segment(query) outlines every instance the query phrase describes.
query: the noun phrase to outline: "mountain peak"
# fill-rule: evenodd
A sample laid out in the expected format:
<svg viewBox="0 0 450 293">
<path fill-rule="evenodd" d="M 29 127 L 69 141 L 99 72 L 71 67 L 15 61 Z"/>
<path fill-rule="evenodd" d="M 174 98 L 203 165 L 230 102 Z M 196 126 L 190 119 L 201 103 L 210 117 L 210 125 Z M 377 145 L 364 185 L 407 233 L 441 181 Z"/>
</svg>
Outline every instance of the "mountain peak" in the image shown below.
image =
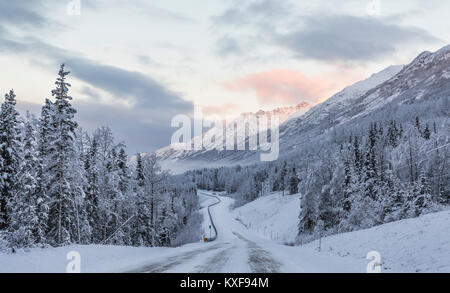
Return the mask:
<svg viewBox="0 0 450 293">
<path fill-rule="evenodd" d="M 294 106 L 277 107 L 276 109 L 265 111 L 267 110 L 260 110 L 255 113 L 251 112 L 245 112 L 240 115 L 246 117 L 254 115 L 256 116 L 267 115 L 279 115 L 280 117 L 280 121 L 285 121 L 290 116 L 295 113 L 299 111 L 306 111 L 311 105 L 308 103 L 304 101 Z"/>
<path fill-rule="evenodd" d="M 448 45 L 447 45 L 443 47 L 434 53 L 440 54 L 450 52 L 450 44 Z"/>
</svg>

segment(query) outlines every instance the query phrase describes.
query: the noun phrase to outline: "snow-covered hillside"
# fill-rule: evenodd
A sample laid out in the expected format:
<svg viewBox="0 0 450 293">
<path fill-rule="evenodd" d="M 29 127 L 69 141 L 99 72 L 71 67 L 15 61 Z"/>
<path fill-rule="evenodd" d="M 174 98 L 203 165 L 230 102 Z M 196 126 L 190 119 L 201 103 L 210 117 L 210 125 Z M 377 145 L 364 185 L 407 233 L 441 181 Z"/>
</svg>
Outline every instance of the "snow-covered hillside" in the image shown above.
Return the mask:
<svg viewBox="0 0 450 293">
<path fill-rule="evenodd" d="M 372 229 L 363 230 L 331 236 L 322 239 L 322 250 L 332 254 L 350 258 L 365 258 L 368 251 L 376 251 L 380 253 L 381 257 L 382 268 L 384 272 L 433 273 L 450 273 L 450 211 L 446 211 L 429 214 L 416 218 L 398 221 L 371 228 Z M 306 247 L 313 248 L 318 247 L 318 240 L 306 245 Z"/>
<path fill-rule="evenodd" d="M 307 123 L 311 126 L 320 124 L 321 120 L 331 115 L 335 115 L 352 106 L 355 101 L 370 90 L 390 79 L 400 72 L 403 68 L 402 64 L 395 66 L 391 66 L 379 72 L 374 74 L 366 80 L 360 81 L 352 85 L 347 87 L 324 102 L 314 107 L 304 115 L 301 118 L 302 123 Z M 288 121 L 285 125 L 286 129 L 293 127 L 298 122 L 294 121 Z"/>
<path fill-rule="evenodd" d="M 381 254 L 382 268 L 384 272 L 450 272 L 450 220 L 450 210 L 429 214 L 416 218 L 394 222 L 363 230 L 326 237 L 321 239 L 322 253 L 345 258 L 351 260 L 365 259 L 368 251 L 377 251 Z M 285 195 L 284 197 L 279 193 L 274 193 L 260 198 L 235 210 L 233 215 L 251 232 L 262 238 L 279 243 L 286 243 L 293 242 L 297 233 L 298 217 L 300 207 L 298 196 Z M 317 240 L 297 248 L 308 250 L 316 250 L 319 245 L 319 240 Z M 300 245 L 300 240 L 296 240 L 296 245 Z"/>
<path fill-rule="evenodd" d="M 281 243 L 291 243 L 295 242 L 298 229 L 298 219 L 300 203 L 299 195 L 287 195 L 283 196 L 281 192 L 277 192 L 260 198 L 234 210 L 235 218 L 248 228 L 261 237 L 274 240 Z"/>
</svg>

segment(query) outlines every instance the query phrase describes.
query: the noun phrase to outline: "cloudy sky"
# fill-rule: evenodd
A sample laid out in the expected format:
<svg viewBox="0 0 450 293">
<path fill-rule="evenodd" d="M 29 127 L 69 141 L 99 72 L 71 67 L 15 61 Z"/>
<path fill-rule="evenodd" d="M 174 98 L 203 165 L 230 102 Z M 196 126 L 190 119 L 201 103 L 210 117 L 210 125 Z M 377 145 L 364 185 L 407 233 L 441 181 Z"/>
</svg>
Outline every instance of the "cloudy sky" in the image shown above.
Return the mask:
<svg viewBox="0 0 450 293">
<path fill-rule="evenodd" d="M 71 77 L 73 102 L 78 110 L 77 119 L 85 129 L 92 130 L 99 125 L 110 125 L 118 138 L 127 142 L 131 153 L 138 151 L 151 151 L 168 144 L 173 130 L 170 126 L 171 119 L 175 114 L 191 113 L 194 106 L 200 106 L 208 117 L 229 116 L 244 112 L 292 105 L 305 101 L 313 103 L 324 100 L 337 91 L 390 65 L 407 63 L 422 51 L 434 51 L 450 42 L 449 0 L 367 0 L 318 0 L 312 1 L 294 0 L 126 0 L 0 0 L 0 93 L 14 88 L 18 97 L 18 108 L 38 113 L 41 105 L 53 87 L 59 63 L 65 62 L 72 73 Z"/>
</svg>

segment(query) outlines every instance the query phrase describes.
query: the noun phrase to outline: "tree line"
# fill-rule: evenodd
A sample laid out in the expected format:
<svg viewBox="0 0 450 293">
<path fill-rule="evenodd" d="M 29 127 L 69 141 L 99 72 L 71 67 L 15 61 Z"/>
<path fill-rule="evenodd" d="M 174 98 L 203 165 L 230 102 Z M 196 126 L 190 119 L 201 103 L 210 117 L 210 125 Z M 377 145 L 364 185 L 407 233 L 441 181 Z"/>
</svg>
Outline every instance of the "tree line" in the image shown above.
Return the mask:
<svg viewBox="0 0 450 293">
<path fill-rule="evenodd" d="M 116 142 L 109 127 L 100 127 L 91 135 L 82 129 L 75 120 L 76 109 L 71 105 L 72 98 L 69 94 L 70 85 L 66 80 L 69 73 L 62 64 L 52 93 L 53 99 L 46 99 L 38 119 L 27 112 L 26 118 L 21 116 L 16 109 L 16 96 L 13 90 L 6 94 L 0 113 L 0 244 L 13 249 L 40 246 L 59 246 L 71 244 L 105 244 L 143 246 L 171 246 L 197 240 L 200 236 L 201 217 L 198 212 L 199 206 L 195 184 L 181 176 L 173 176 L 161 169 L 154 154 L 136 154 L 136 163 L 130 163 L 125 144 Z"/>
</svg>

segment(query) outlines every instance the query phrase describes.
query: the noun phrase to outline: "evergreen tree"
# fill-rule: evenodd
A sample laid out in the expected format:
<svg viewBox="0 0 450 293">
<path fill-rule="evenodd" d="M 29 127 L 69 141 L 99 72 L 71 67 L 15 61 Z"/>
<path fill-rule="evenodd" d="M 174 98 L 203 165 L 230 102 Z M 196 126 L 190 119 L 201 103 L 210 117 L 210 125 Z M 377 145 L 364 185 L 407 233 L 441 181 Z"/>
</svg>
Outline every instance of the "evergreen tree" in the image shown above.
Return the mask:
<svg viewBox="0 0 450 293">
<path fill-rule="evenodd" d="M 292 195 L 297 194 L 298 192 L 298 180 L 299 182 L 297 175 L 295 167 L 294 167 L 291 172 L 291 175 L 289 181 L 289 194 Z"/>
<path fill-rule="evenodd" d="M 150 246 L 152 241 L 150 233 L 151 232 L 150 223 L 150 211 L 144 188 L 145 186 L 145 181 L 144 172 L 143 159 L 140 153 L 137 154 L 136 173 L 136 185 L 134 189 L 136 197 L 136 208 L 135 231 L 133 237 L 133 244 L 136 246 Z"/>
<path fill-rule="evenodd" d="M 386 175 L 380 189 L 378 201 L 379 204 L 377 210 L 378 217 L 380 222 L 385 222 L 387 218 L 389 218 L 394 212 L 402 204 L 403 200 L 399 195 L 400 195 L 398 191 L 399 186 L 398 186 L 394 176 L 391 169 L 386 170 Z"/>
<path fill-rule="evenodd" d="M 368 141 L 367 145 L 367 149 L 364 162 L 364 175 L 363 179 L 365 195 L 369 197 L 373 200 L 377 200 L 377 192 L 376 188 L 377 184 L 377 173 L 376 154 L 376 150 L 375 146 L 377 141 L 377 135 L 376 124 L 372 124 L 369 131 Z"/>
<path fill-rule="evenodd" d="M 388 140 L 390 145 L 394 148 L 396 148 L 398 145 L 399 131 L 397 127 L 397 124 L 395 120 L 392 120 L 390 123 L 388 130 Z"/>
<path fill-rule="evenodd" d="M 104 215 L 106 219 L 106 225 L 105 229 L 106 233 L 105 237 L 109 237 L 114 233 L 115 233 L 113 238 L 111 238 L 111 244 L 123 245 L 125 240 L 125 235 L 124 230 L 120 229 L 121 223 L 127 219 L 123 219 L 123 208 L 125 201 L 124 196 L 119 187 L 120 179 L 118 164 L 117 165 L 118 157 L 115 146 L 114 148 L 113 146 L 108 157 L 108 162 L 106 166 L 106 172 L 103 183 L 104 185 L 105 198 L 104 209 Z"/>
<path fill-rule="evenodd" d="M 339 216 L 334 207 L 335 204 L 332 195 L 330 188 L 330 185 L 325 185 L 320 195 L 318 208 L 319 214 L 318 218 L 322 221 L 324 229 L 327 230 L 335 227 L 339 222 Z"/>
<path fill-rule="evenodd" d="M 39 156 L 44 159 L 48 158 L 48 156 L 50 149 L 50 142 L 52 139 L 52 134 L 54 134 L 53 124 L 52 122 L 52 118 L 55 114 L 55 109 L 54 105 L 50 99 L 46 99 L 45 104 L 41 110 L 41 116 L 39 120 Z"/>
<path fill-rule="evenodd" d="M 134 207 L 132 203 L 130 203 L 131 193 L 131 183 L 130 172 L 127 163 L 127 156 L 124 148 L 125 146 L 121 144 L 120 149 L 116 163 L 117 164 L 118 180 L 118 188 L 121 194 L 121 202 L 119 202 L 121 219 L 122 219 L 122 222 L 127 221 L 133 214 L 133 209 Z M 128 245 L 132 245 L 131 239 L 131 235 L 132 231 L 131 227 L 128 225 L 120 229 L 123 233 L 122 237 L 123 244 Z"/>
<path fill-rule="evenodd" d="M 40 191 L 37 187 L 38 178 L 40 166 L 40 161 L 38 158 L 38 154 L 35 131 L 31 122 L 29 113 L 27 113 L 28 119 L 25 125 L 24 148 L 23 159 L 21 162 L 17 176 L 17 181 L 14 185 L 15 194 L 10 203 L 10 207 L 11 212 L 9 229 L 10 235 L 10 245 L 13 247 L 31 247 L 44 238 L 45 227 L 41 221 L 46 219 L 38 216 L 40 204 L 40 197 L 38 193 Z"/>
<path fill-rule="evenodd" d="M 48 187 L 50 186 L 48 177 L 49 171 L 50 151 L 51 147 L 50 142 L 54 139 L 53 134 L 55 133 L 53 128 L 52 119 L 54 115 L 54 104 L 47 98 L 44 105 L 41 110 L 41 115 L 39 119 L 38 130 L 38 145 L 37 149 L 38 153 L 38 160 L 39 162 L 37 172 L 37 191 L 36 193 L 38 197 L 36 211 L 37 209 L 38 221 L 39 225 L 38 232 L 35 233 L 37 243 L 47 243 L 47 237 L 46 233 L 48 230 L 49 202 Z"/>
<path fill-rule="evenodd" d="M 90 243 L 100 243 L 103 238 L 102 229 L 102 223 L 100 215 L 100 210 L 99 206 L 100 204 L 99 177 L 98 162 L 97 158 L 98 154 L 98 144 L 96 138 L 94 137 L 91 144 L 90 148 L 86 156 L 85 161 L 86 180 L 85 195 L 85 203 L 86 211 L 89 216 L 89 224 L 91 228 L 91 236 Z"/>
<path fill-rule="evenodd" d="M 313 192 L 308 192 L 304 194 L 301 200 L 298 231 L 299 231 L 299 235 L 306 234 L 311 234 L 314 230 L 318 219 L 317 214 L 315 203 L 316 199 Z"/>
<path fill-rule="evenodd" d="M 164 202 L 161 207 L 161 212 L 158 216 L 157 221 L 157 227 L 156 244 L 159 246 L 164 246 L 168 247 L 171 246 L 171 234 L 175 227 L 176 223 L 176 217 L 174 212 L 168 207 L 168 203 Z"/>
<path fill-rule="evenodd" d="M 81 242 L 82 232 L 84 223 L 81 219 L 79 212 L 79 207 L 82 203 L 83 193 L 83 172 L 81 163 L 75 147 L 75 132 L 78 125 L 74 120 L 75 110 L 69 102 L 73 99 L 68 94 L 70 85 L 66 81 L 66 77 L 70 73 L 64 70 L 64 65 L 62 63 L 56 83 L 56 89 L 51 92 L 55 98 L 53 115 L 51 119 L 52 132 L 49 143 L 49 159 L 47 169 L 48 183 L 47 188 L 51 203 L 50 208 L 50 213 L 48 225 L 48 237 L 51 244 L 59 246 L 77 242 Z"/>
<path fill-rule="evenodd" d="M 19 114 L 16 109 L 16 101 L 14 92 L 12 89 L 9 93 L 5 95 L 5 100 L 1 107 L 0 116 L 0 172 L 2 179 L 0 189 L 0 230 L 6 229 L 8 227 L 11 210 L 7 207 L 10 206 L 14 195 L 14 187 L 17 180 L 17 173 L 21 159 L 22 150 L 21 131 L 21 120 Z"/>
<path fill-rule="evenodd" d="M 354 160 L 355 171 L 357 172 L 358 176 L 361 176 L 362 168 L 363 161 L 360 148 L 360 142 L 358 137 L 356 136 L 353 141 Z"/>
<path fill-rule="evenodd" d="M 130 177 L 128 168 L 127 163 L 127 156 L 123 147 L 121 147 L 119 153 L 117 161 L 117 165 L 119 176 L 119 189 L 123 195 L 126 195 L 129 191 Z"/>
<path fill-rule="evenodd" d="M 138 186 L 143 187 L 145 183 L 144 180 L 145 180 L 144 175 L 142 160 L 142 157 L 140 153 L 137 154 L 136 165 L 136 181 Z"/>
<path fill-rule="evenodd" d="M 285 178 L 287 174 L 287 167 L 286 169 L 287 163 L 284 161 L 282 165 L 282 167 L 280 173 L 280 179 L 281 189 L 284 197 L 285 189 L 286 189 Z"/>
<path fill-rule="evenodd" d="M 432 211 L 435 205 L 432 199 L 431 190 L 429 183 L 428 177 L 423 170 L 420 174 L 418 182 L 416 183 L 417 187 L 415 189 L 416 193 L 414 203 L 414 216 L 419 216 L 425 213 Z"/>
<path fill-rule="evenodd" d="M 421 132 L 421 127 L 420 120 L 418 116 L 416 116 L 415 125 L 416 129 L 420 132 Z"/>
<path fill-rule="evenodd" d="M 355 173 L 354 169 L 349 160 L 344 160 L 344 174 L 343 195 L 342 204 L 343 216 L 344 220 L 348 218 L 352 209 L 352 202 L 354 199 L 356 193 L 358 192 L 359 184 L 357 175 Z"/>
<path fill-rule="evenodd" d="M 423 137 L 425 140 L 429 140 L 431 136 L 431 132 L 430 131 L 429 126 L 427 123 L 423 133 Z"/>
</svg>

